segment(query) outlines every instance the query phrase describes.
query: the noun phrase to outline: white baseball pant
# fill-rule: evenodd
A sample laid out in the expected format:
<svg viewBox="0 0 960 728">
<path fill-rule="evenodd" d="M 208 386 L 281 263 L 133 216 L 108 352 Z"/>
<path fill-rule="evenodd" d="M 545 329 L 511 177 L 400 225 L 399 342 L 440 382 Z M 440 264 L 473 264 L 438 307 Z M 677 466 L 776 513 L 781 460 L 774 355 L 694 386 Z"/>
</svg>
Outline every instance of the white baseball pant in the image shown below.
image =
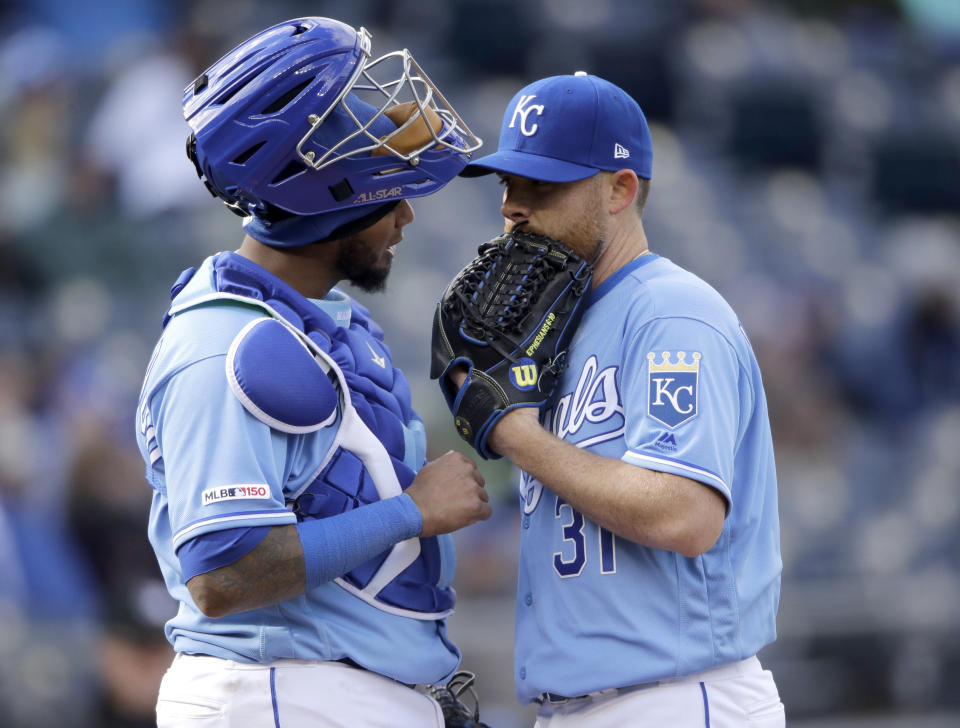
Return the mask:
<svg viewBox="0 0 960 728">
<path fill-rule="evenodd" d="M 544 699 L 533 728 L 665 728 L 785 728 L 784 708 L 771 673 L 763 668 L 755 656 L 738 662 L 682 677 L 618 689 L 600 691 L 587 696 L 564 700 Z"/>
<path fill-rule="evenodd" d="M 158 728 L 350 728 L 395 728 L 400 725 L 427 728 L 443 728 L 442 710 L 435 701 L 411 688 L 380 675 L 341 663 L 286 659 L 264 664 L 239 662 L 207 656 L 197 656 L 178 653 L 162 680 L 157 705 Z"/>
</svg>

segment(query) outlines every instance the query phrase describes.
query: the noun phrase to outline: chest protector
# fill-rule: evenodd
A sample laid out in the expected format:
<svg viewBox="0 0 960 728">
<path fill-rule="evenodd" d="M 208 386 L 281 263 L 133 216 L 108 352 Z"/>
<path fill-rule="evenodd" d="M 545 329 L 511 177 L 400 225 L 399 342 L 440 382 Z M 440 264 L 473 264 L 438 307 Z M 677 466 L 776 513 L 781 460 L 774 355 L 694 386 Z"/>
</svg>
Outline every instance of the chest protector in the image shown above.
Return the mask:
<svg viewBox="0 0 960 728">
<path fill-rule="evenodd" d="M 235 253 L 222 253 L 213 258 L 215 292 L 170 309 L 165 320 L 192 307 L 231 299 L 262 308 L 267 316 L 253 321 L 239 333 L 227 357 L 227 374 L 232 388 L 248 411 L 273 428 L 291 434 L 312 432 L 334 423 L 339 408 L 338 432 L 311 482 L 286 498 L 289 506 L 302 520 L 327 518 L 400 493 L 412 483 L 416 471 L 404 462 L 411 431 L 422 428 L 422 422 L 411 406 L 409 387 L 403 374 L 392 366 L 391 354 L 383 343 L 383 333 L 364 308 L 352 301 L 350 327 L 338 326 L 325 312 L 282 281 Z M 425 620 L 441 619 L 452 612 L 456 593 L 448 586 L 439 586 L 442 571 L 441 546 L 437 537 L 407 539 L 334 581 L 367 603 L 389 613 Z M 261 374 L 247 377 L 236 363 L 239 357 L 264 363 L 256 369 L 270 372 L 274 386 Z M 174 287 L 174 296 L 192 277 L 192 270 L 184 273 Z"/>
</svg>

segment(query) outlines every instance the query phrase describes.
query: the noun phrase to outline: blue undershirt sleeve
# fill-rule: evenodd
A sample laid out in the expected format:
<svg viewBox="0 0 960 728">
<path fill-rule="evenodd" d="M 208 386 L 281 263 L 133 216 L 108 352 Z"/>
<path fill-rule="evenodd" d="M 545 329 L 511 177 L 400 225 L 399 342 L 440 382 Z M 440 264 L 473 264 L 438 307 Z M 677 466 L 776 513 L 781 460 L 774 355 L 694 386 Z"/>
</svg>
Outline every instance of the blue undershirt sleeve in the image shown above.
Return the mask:
<svg viewBox="0 0 960 728">
<path fill-rule="evenodd" d="M 422 518 L 419 510 L 409 495 L 404 494 L 329 518 L 307 520 L 296 525 L 304 553 L 307 590 L 313 589 L 355 568 L 401 541 L 418 535 L 422 529 Z M 195 576 L 233 563 L 252 551 L 263 541 L 272 526 L 227 529 L 203 534 L 185 542 L 177 551 L 185 583 Z"/>
<path fill-rule="evenodd" d="M 295 525 L 304 550 L 307 592 L 357 567 L 401 541 L 417 536 L 422 529 L 422 516 L 410 495 L 402 494 L 330 518 L 306 520 Z"/>
<path fill-rule="evenodd" d="M 185 542 L 177 551 L 185 583 L 195 576 L 212 571 L 235 562 L 256 548 L 271 530 L 272 526 L 260 526 L 256 527 L 241 527 L 204 533 Z"/>
</svg>

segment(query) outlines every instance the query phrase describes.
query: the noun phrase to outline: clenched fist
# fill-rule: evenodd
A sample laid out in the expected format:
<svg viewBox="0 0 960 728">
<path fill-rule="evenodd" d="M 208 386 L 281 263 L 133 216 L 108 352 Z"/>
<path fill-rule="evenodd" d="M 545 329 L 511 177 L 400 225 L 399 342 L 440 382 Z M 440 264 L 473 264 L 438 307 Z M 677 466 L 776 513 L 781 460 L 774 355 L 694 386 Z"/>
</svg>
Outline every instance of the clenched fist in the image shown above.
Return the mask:
<svg viewBox="0 0 960 728">
<path fill-rule="evenodd" d="M 461 453 L 450 451 L 425 465 L 417 474 L 415 479 L 405 491 L 414 501 L 421 513 L 423 526 L 420 536 L 425 537 L 449 533 L 491 516 L 492 510 L 484 486 L 485 482 L 474 461 Z"/>
</svg>

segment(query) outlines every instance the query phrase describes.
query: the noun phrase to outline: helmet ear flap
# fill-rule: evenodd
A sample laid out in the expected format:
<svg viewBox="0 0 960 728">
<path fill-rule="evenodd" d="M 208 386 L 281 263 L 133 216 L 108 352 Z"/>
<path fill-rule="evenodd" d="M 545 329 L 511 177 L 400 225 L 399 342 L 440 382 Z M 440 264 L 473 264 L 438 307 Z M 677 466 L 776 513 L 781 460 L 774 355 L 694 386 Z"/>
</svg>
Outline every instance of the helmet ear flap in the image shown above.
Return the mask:
<svg viewBox="0 0 960 728">
<path fill-rule="evenodd" d="M 196 136 L 194 132 L 191 132 L 186 140 L 186 153 L 188 158 L 192 163 L 199 178 L 206 183 L 206 181 L 196 155 Z M 216 196 L 208 183 L 207 188 Z"/>
<path fill-rule="evenodd" d="M 217 188 L 210 180 L 204 172 L 198 157 L 197 153 L 195 132 L 191 132 L 187 138 L 186 143 L 186 153 L 188 158 L 193 164 L 199 178 L 213 197 L 222 200 L 232 212 L 242 217 L 246 217 L 249 213 L 240 205 L 238 201 Z"/>
</svg>

